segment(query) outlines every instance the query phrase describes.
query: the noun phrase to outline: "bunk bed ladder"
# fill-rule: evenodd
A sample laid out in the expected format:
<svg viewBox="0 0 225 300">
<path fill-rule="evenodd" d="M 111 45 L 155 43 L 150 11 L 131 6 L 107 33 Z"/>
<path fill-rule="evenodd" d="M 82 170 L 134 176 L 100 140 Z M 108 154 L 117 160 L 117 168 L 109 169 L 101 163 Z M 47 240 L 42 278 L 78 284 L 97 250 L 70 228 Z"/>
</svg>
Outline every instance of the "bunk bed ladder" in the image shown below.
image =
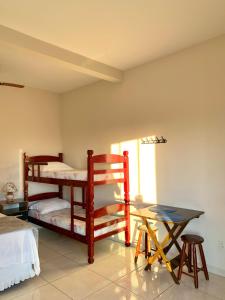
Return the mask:
<svg viewBox="0 0 225 300">
<path fill-rule="evenodd" d="M 71 209 L 71 232 L 74 232 L 74 188 L 75 187 L 71 186 L 70 193 Z"/>
<path fill-rule="evenodd" d="M 130 204 L 129 185 L 129 164 L 128 151 L 124 151 L 123 153 L 124 157 L 123 168 L 124 166 L 124 191 L 125 209 L 126 226 L 125 235 L 125 246 L 129 247 L 130 245 Z"/>
<path fill-rule="evenodd" d="M 75 187 L 73 186 L 71 186 L 70 193 L 71 212 L 71 227 L 70 229 L 73 234 L 74 232 L 74 219 L 75 219 L 86 222 L 86 218 L 81 216 L 75 215 L 74 212 L 74 205 L 78 205 L 83 207 L 84 205 L 84 203 L 78 202 L 74 200 Z"/>
</svg>

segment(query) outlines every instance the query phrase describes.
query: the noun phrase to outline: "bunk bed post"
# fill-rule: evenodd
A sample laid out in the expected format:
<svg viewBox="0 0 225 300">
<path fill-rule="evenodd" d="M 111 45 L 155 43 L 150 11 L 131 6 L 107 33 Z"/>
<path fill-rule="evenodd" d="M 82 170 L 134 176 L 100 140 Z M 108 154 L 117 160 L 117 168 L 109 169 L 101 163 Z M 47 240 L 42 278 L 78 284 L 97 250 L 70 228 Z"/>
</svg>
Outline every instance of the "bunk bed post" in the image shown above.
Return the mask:
<svg viewBox="0 0 225 300">
<path fill-rule="evenodd" d="M 28 165 L 26 153 L 24 153 L 23 156 L 23 166 L 24 178 L 23 187 L 24 197 L 24 201 L 28 201 L 28 181 L 27 179 L 29 170 Z"/>
<path fill-rule="evenodd" d="M 86 186 L 82 187 L 82 208 L 85 209 L 86 207 L 86 195 L 87 197 L 86 192 L 86 187 L 84 187 Z"/>
<path fill-rule="evenodd" d="M 58 188 L 59 198 L 63 199 L 63 186 L 59 185 L 58 184 Z"/>
<path fill-rule="evenodd" d="M 125 209 L 126 226 L 125 235 L 125 246 L 129 247 L 130 245 L 130 205 L 129 186 L 129 166 L 128 151 L 124 151 L 123 153 L 124 157 L 124 164 L 123 162 L 124 170 L 124 191 Z"/>
<path fill-rule="evenodd" d="M 88 185 L 86 191 L 86 235 L 88 247 L 88 263 L 91 264 L 94 262 L 94 171 L 93 154 L 93 150 L 87 150 L 88 158 L 87 164 L 88 168 Z"/>
<path fill-rule="evenodd" d="M 62 162 L 63 162 L 63 153 L 58 153 L 59 161 Z"/>
<path fill-rule="evenodd" d="M 70 194 L 71 210 L 71 226 L 70 230 L 71 228 L 71 233 L 75 232 L 74 231 L 74 188 L 72 185 L 70 188 Z"/>
<path fill-rule="evenodd" d="M 58 185 L 59 198 L 63 199 L 63 186 L 62 185 Z M 60 162 L 63 162 L 63 153 L 58 153 L 58 155 Z"/>
</svg>

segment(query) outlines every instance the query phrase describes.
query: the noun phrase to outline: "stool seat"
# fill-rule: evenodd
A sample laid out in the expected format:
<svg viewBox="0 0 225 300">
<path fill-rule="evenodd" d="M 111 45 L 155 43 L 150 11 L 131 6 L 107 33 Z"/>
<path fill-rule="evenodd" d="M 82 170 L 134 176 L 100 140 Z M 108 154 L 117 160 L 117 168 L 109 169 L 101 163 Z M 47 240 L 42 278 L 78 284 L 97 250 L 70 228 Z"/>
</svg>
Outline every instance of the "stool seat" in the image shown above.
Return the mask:
<svg viewBox="0 0 225 300">
<path fill-rule="evenodd" d="M 204 242 L 204 241 L 203 237 L 197 235 L 191 234 L 184 234 L 186 235 L 182 235 L 181 238 L 182 241 L 187 243 L 190 244 L 200 244 Z"/>
</svg>

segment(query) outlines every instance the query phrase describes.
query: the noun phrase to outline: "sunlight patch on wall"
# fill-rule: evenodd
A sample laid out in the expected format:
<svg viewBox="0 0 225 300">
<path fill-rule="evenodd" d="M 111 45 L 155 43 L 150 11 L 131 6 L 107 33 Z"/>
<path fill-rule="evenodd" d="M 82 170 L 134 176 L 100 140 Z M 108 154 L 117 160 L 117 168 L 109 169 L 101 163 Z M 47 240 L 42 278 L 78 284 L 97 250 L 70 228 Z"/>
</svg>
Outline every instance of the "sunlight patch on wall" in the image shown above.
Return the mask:
<svg viewBox="0 0 225 300">
<path fill-rule="evenodd" d="M 125 141 L 117 143 L 111 145 L 111 153 L 116 154 L 122 154 L 125 149 L 129 152 L 129 164 L 130 170 L 129 174 L 130 182 L 130 197 L 132 201 L 136 202 L 156 203 L 157 196 L 156 193 L 156 172 L 155 149 L 155 144 L 141 144 L 143 138 L 139 139 Z M 114 194 L 116 199 L 122 198 L 121 194 Z M 121 186 L 120 187 L 121 193 L 123 192 Z"/>
</svg>

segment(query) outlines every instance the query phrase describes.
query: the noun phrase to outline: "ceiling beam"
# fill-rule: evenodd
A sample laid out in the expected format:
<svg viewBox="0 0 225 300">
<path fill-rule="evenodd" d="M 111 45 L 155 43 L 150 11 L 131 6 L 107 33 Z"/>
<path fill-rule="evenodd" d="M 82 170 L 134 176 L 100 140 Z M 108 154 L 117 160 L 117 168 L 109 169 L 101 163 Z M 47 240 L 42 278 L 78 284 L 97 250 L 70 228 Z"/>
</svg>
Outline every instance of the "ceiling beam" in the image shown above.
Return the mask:
<svg viewBox="0 0 225 300">
<path fill-rule="evenodd" d="M 76 71 L 80 72 L 87 75 L 108 81 L 115 82 L 121 81 L 123 76 L 123 72 L 122 71 L 102 63 L 81 55 L 46 42 L 41 40 L 4 26 L 0 24 L 0 40 L 6 43 L 38 53 L 43 55 L 48 56 L 61 62 L 68 65 L 68 66 Z"/>
</svg>

